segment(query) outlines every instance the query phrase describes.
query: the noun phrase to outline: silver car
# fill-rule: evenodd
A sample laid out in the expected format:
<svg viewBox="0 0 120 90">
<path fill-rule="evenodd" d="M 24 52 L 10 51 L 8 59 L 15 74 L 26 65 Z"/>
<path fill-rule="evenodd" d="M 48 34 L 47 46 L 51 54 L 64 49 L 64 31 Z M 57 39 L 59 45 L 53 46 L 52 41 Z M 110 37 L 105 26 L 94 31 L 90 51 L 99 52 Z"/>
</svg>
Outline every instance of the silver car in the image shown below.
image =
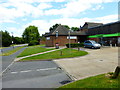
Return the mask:
<svg viewBox="0 0 120 90">
<path fill-rule="evenodd" d="M 100 44 L 92 40 L 86 40 L 84 43 L 84 47 L 93 48 L 100 48 L 102 46 Z"/>
</svg>

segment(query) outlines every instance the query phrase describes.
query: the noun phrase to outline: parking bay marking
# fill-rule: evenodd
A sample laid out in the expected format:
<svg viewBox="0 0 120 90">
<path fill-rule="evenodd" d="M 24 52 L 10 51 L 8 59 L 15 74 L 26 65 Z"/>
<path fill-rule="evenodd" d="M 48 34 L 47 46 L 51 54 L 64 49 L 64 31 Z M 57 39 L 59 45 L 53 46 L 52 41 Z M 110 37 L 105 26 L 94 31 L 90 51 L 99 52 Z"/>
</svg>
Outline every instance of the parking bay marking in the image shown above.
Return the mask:
<svg viewBox="0 0 120 90">
<path fill-rule="evenodd" d="M 54 70 L 59 68 L 57 67 L 53 67 L 55 68 L 47 68 L 43 69 L 31 70 L 22 71 L 16 72 L 11 72 L 11 74 L 24 73 L 35 71 L 41 71 Z"/>
</svg>

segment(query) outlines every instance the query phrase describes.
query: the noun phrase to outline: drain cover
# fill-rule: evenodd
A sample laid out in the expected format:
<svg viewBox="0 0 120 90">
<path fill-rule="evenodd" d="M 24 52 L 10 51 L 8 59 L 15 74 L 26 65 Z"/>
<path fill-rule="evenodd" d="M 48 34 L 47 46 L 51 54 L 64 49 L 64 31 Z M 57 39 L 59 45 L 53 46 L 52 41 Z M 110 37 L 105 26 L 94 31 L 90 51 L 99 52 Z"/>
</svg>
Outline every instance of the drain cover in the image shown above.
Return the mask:
<svg viewBox="0 0 120 90">
<path fill-rule="evenodd" d="M 64 84 L 71 82 L 70 80 L 65 80 L 59 83 Z"/>
<path fill-rule="evenodd" d="M 104 60 L 99 60 L 102 61 Z"/>
</svg>

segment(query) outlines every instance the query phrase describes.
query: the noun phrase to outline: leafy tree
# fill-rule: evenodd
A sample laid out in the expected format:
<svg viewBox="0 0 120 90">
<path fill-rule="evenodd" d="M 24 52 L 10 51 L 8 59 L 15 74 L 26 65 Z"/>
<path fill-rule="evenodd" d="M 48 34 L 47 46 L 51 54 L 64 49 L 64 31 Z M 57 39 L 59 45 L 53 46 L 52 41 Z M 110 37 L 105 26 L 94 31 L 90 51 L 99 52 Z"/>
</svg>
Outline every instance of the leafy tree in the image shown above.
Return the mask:
<svg viewBox="0 0 120 90">
<path fill-rule="evenodd" d="M 5 32 L 1 31 L 0 32 L 1 36 L 2 34 L 2 45 L 3 47 L 7 47 L 11 45 L 12 43 L 12 39 L 8 32 L 6 30 Z"/>
<path fill-rule="evenodd" d="M 60 24 L 56 24 L 51 27 L 50 28 L 49 30 L 50 32 L 56 29 Z"/>
<path fill-rule="evenodd" d="M 77 27 L 72 27 L 71 30 L 75 31 L 79 31 L 79 28 Z"/>
<path fill-rule="evenodd" d="M 38 41 L 40 36 L 38 35 L 40 35 L 38 31 L 38 27 L 32 26 L 30 26 L 24 29 L 26 30 L 24 31 L 22 36 L 26 44 L 27 43 L 28 43 L 33 40 L 37 40 Z"/>
<path fill-rule="evenodd" d="M 69 29 L 71 28 L 67 25 L 62 25 L 68 29 Z"/>
<path fill-rule="evenodd" d="M 13 40 L 14 43 L 17 44 L 23 44 L 24 42 L 23 38 L 19 37 L 14 37 Z"/>
</svg>

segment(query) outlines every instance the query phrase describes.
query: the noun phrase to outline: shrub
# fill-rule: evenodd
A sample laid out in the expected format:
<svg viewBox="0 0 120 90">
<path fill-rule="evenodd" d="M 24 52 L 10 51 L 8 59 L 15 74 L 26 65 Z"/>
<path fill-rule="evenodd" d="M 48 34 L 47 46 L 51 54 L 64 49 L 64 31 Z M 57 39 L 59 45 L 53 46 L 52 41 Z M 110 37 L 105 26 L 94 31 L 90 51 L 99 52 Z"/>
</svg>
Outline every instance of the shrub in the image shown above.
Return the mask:
<svg viewBox="0 0 120 90">
<path fill-rule="evenodd" d="M 38 45 L 40 43 L 36 40 L 33 40 L 29 42 L 28 46 Z"/>
<path fill-rule="evenodd" d="M 83 47 L 85 45 L 82 43 L 71 43 L 70 46 L 72 48 L 79 47 Z M 69 48 L 69 44 L 66 44 L 66 47 Z"/>
</svg>

